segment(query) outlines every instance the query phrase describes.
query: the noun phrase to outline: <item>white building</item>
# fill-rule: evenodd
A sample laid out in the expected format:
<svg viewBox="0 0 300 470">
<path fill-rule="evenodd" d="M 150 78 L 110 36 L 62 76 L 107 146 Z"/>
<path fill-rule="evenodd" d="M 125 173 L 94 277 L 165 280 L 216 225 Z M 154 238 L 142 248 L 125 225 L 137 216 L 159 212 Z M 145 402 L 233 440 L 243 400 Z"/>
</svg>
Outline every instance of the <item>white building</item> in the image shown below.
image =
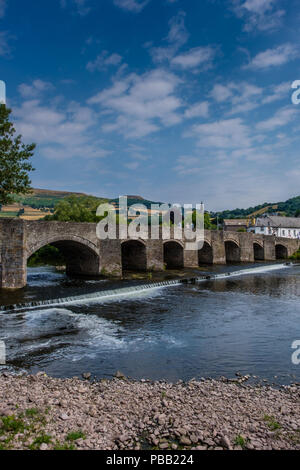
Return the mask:
<svg viewBox="0 0 300 470">
<path fill-rule="evenodd" d="M 264 216 L 256 219 L 254 223 L 248 228 L 248 232 L 252 232 L 257 234 L 270 235 L 287 238 L 300 239 L 300 218 L 292 217 L 270 216 Z"/>
</svg>

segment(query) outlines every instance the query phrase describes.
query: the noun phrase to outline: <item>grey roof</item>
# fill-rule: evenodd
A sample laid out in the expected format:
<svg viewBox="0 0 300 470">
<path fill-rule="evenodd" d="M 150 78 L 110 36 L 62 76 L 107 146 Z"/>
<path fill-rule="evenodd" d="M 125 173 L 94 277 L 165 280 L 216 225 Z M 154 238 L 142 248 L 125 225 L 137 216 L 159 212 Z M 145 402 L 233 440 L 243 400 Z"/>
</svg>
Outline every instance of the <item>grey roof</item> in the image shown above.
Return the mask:
<svg viewBox="0 0 300 470">
<path fill-rule="evenodd" d="M 249 224 L 249 219 L 224 219 L 224 224 L 227 225 L 231 225 L 235 226 L 240 225 L 244 225 L 248 226 Z"/>
<path fill-rule="evenodd" d="M 256 226 L 269 226 L 274 227 L 293 228 L 300 228 L 300 218 L 292 217 L 271 216 L 267 216 L 267 217 L 258 218 L 256 221 Z"/>
</svg>

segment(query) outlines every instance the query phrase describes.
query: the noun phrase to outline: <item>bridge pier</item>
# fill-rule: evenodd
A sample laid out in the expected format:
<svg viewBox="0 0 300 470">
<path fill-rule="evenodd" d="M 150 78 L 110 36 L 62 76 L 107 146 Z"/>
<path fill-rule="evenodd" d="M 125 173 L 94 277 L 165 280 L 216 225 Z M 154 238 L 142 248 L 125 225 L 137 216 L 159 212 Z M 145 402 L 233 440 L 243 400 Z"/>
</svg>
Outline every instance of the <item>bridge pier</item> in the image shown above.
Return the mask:
<svg viewBox="0 0 300 470">
<path fill-rule="evenodd" d="M 22 288 L 26 285 L 27 279 L 27 262 L 25 246 L 25 239 L 24 222 L 14 219 L 10 219 L 8 220 L 0 220 L 0 244 L 1 248 L 0 263 L 0 287 L 6 289 L 17 289 Z"/>
<path fill-rule="evenodd" d="M 199 266 L 198 261 L 198 251 L 194 250 L 184 250 L 184 267 L 187 268 L 196 268 Z"/>
<path fill-rule="evenodd" d="M 147 243 L 147 270 L 150 271 L 163 271 L 164 267 L 164 256 L 163 245 L 162 240 L 153 240 L 149 239 Z"/>
<path fill-rule="evenodd" d="M 100 273 L 104 275 L 120 277 L 122 276 L 122 266 L 121 245 L 120 240 L 102 240 L 99 244 L 100 268 Z"/>
<path fill-rule="evenodd" d="M 254 254 L 253 235 L 250 233 L 245 233 L 241 232 L 240 234 L 239 232 L 240 238 L 240 262 L 254 262 Z"/>
<path fill-rule="evenodd" d="M 15 289 L 25 287 L 27 280 L 27 261 L 29 257 L 41 248 L 50 244 L 60 249 L 65 256 L 68 274 L 96 275 L 102 275 L 122 277 L 122 270 L 127 266 L 131 269 L 141 269 L 151 271 L 162 271 L 166 263 L 171 268 L 195 268 L 205 263 L 214 264 L 226 264 L 226 262 L 252 262 L 256 260 L 275 261 L 276 257 L 282 259 L 292 255 L 299 249 L 300 241 L 295 239 L 279 238 L 272 236 L 238 232 L 205 231 L 205 243 L 202 250 L 185 250 L 187 240 L 178 240 L 173 230 L 167 240 L 163 240 L 161 234 L 158 240 L 145 239 L 131 240 L 98 240 L 96 230 L 96 224 L 87 223 L 37 221 L 30 222 L 17 219 L 0 219 L 0 288 Z"/>
<path fill-rule="evenodd" d="M 268 236 L 264 236 L 263 240 L 264 244 L 264 260 L 267 261 L 275 261 L 276 259 L 275 246 L 275 242 L 273 237 Z"/>
<path fill-rule="evenodd" d="M 224 241 L 224 233 L 220 231 L 210 231 L 205 231 L 205 235 L 208 232 L 210 233 L 211 244 L 213 252 L 213 264 L 218 264 L 222 265 L 226 264 L 226 255 Z"/>
</svg>

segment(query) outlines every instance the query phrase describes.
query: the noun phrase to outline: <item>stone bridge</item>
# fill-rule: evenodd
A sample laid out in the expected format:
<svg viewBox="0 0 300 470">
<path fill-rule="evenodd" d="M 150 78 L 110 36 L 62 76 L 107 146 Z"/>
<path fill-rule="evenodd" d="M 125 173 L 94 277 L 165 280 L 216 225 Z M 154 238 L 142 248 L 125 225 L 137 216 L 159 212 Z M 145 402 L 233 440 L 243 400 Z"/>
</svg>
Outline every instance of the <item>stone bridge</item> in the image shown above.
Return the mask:
<svg viewBox="0 0 300 470">
<path fill-rule="evenodd" d="M 159 271 L 164 269 L 198 267 L 204 264 L 220 264 L 244 262 L 253 262 L 257 260 L 273 261 L 277 259 L 286 259 L 298 250 L 300 241 L 283 238 L 239 232 L 205 231 L 205 240 L 203 248 L 199 251 L 189 251 L 185 249 L 185 241 L 173 239 L 172 232 L 169 240 L 136 239 L 126 240 L 99 240 L 96 235 L 96 224 L 87 223 L 37 221 L 26 221 L 18 219 L 1 219 L 0 224 L 0 288 L 16 289 L 24 287 L 27 281 L 27 262 L 30 256 L 45 245 L 51 244 L 61 250 L 66 260 L 67 274 L 121 276 L 123 270 L 140 270 Z"/>
</svg>

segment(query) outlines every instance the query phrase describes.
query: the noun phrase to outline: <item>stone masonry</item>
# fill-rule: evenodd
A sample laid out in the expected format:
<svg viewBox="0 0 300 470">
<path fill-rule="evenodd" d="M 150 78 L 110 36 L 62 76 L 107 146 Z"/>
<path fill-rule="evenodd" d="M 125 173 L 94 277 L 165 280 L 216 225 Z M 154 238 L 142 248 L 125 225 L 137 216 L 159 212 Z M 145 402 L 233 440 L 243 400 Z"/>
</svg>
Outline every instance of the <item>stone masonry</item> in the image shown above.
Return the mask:
<svg viewBox="0 0 300 470">
<path fill-rule="evenodd" d="M 171 232 L 170 239 L 164 240 L 139 239 L 135 240 L 98 240 L 96 233 L 96 224 L 88 223 L 37 221 L 26 221 L 18 219 L 1 219 L 0 224 L 0 288 L 17 289 L 26 286 L 27 270 L 27 261 L 31 255 L 45 245 L 50 244 L 60 249 L 65 256 L 68 273 L 96 276 L 103 275 L 120 277 L 123 269 L 136 269 L 152 271 L 159 271 L 165 268 L 180 268 L 197 267 L 202 264 L 225 264 L 229 262 L 253 262 L 257 260 L 273 261 L 277 259 L 286 259 L 298 250 L 300 244 L 298 240 L 241 232 L 205 231 L 205 240 L 203 248 L 199 251 L 190 251 L 185 249 L 186 241 L 176 240 Z"/>
</svg>

